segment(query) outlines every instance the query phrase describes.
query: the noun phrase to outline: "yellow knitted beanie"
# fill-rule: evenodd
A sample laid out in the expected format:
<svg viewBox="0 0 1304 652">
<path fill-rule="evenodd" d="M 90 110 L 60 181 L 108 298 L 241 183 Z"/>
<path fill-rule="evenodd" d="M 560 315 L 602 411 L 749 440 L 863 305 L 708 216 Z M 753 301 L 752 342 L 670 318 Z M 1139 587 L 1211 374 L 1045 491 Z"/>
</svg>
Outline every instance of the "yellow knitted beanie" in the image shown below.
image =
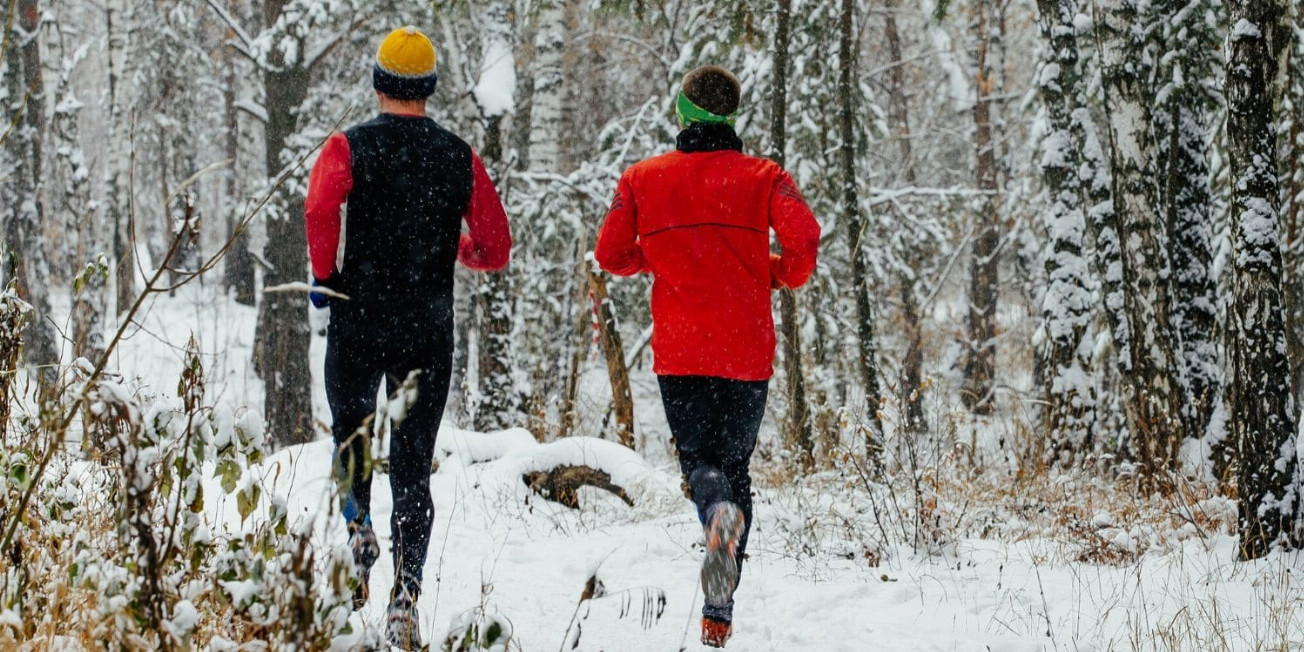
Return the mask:
<svg viewBox="0 0 1304 652">
<path fill-rule="evenodd" d="M 430 40 L 413 26 L 406 26 L 390 32 L 379 46 L 373 71 L 373 85 L 376 90 L 396 99 L 407 100 L 424 98 L 433 93 L 437 82 L 435 49 Z"/>
<path fill-rule="evenodd" d="M 377 52 L 376 63 L 387 72 L 404 77 L 425 77 L 436 70 L 436 55 L 434 47 L 430 40 L 413 26 L 407 26 L 392 31 L 382 42 Z"/>
</svg>

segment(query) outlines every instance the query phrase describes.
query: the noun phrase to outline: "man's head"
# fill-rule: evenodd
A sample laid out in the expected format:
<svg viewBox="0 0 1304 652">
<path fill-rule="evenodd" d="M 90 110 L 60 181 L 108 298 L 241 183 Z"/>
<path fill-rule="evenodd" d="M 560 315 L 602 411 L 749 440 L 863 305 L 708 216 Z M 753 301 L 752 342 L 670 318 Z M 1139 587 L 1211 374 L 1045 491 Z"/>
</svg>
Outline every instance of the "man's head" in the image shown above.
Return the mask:
<svg viewBox="0 0 1304 652">
<path fill-rule="evenodd" d="M 736 77 L 727 70 L 718 66 L 708 65 L 694 69 L 684 77 L 679 98 L 677 102 L 677 110 L 681 123 L 685 126 L 695 123 L 723 123 L 732 125 L 740 104 L 741 86 Z"/>
<path fill-rule="evenodd" d="M 407 26 L 393 31 L 383 40 L 378 49 L 373 70 L 373 87 L 380 94 L 399 101 L 423 101 L 434 92 L 437 82 L 435 50 L 430 40 L 413 26 Z"/>
</svg>

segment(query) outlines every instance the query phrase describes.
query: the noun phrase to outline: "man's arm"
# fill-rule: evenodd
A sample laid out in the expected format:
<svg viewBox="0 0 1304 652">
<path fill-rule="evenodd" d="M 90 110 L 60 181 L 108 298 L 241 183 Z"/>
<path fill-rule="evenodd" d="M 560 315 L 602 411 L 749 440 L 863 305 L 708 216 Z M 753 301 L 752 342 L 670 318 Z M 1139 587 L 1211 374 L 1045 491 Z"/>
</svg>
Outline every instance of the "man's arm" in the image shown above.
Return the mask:
<svg viewBox="0 0 1304 652">
<path fill-rule="evenodd" d="M 341 210 L 352 190 L 351 157 L 348 141 L 343 133 L 336 133 L 328 138 L 310 174 L 309 187 L 305 204 L 305 225 L 313 276 L 319 280 L 326 280 L 334 273 L 340 238 L 342 217 Z"/>
<path fill-rule="evenodd" d="M 458 259 L 465 267 L 478 271 L 492 271 L 502 269 L 509 261 L 512 242 L 508 221 L 500 199 L 493 184 L 478 155 L 472 150 L 473 189 L 465 217 L 469 232 L 462 234 L 459 242 Z"/>
<path fill-rule="evenodd" d="M 636 210 L 633 199 L 633 194 L 627 178 L 622 177 L 618 184 L 616 193 L 609 211 L 599 232 L 595 249 L 595 257 L 601 268 L 618 276 L 631 276 L 649 269 L 637 239 Z"/>
<path fill-rule="evenodd" d="M 786 171 L 781 171 L 776 177 L 770 203 L 771 223 L 782 251 L 781 255 L 771 255 L 771 277 L 775 288 L 796 288 L 804 284 L 813 272 L 815 267 L 820 234 L 820 228 L 794 181 Z"/>
</svg>

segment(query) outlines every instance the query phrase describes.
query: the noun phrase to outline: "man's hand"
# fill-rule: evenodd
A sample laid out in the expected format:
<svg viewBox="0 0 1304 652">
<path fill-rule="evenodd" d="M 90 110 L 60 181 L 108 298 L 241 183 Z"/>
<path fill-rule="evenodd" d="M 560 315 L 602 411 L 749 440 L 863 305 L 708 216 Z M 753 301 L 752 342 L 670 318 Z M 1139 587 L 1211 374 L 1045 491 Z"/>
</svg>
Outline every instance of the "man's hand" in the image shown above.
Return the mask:
<svg viewBox="0 0 1304 652">
<path fill-rule="evenodd" d="M 314 291 L 309 293 L 309 298 L 313 306 L 318 309 L 323 309 L 329 307 L 330 299 L 326 294 Z M 314 277 L 311 283 L 312 287 L 317 287 L 321 286 L 320 281 Z"/>
</svg>

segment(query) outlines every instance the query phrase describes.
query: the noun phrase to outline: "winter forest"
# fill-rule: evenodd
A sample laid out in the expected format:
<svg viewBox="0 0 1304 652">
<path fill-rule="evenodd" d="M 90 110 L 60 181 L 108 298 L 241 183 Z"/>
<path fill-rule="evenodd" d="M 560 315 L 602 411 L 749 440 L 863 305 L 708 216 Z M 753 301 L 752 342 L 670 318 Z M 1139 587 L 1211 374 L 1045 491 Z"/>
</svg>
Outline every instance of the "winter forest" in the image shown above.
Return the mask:
<svg viewBox="0 0 1304 652">
<path fill-rule="evenodd" d="M 1289 650 L 1304 644 L 1304 510 L 1297 442 L 1304 366 L 1304 5 L 1280 0 L 7 0 L 4 4 L 0 72 L 0 642 L 5 649 L 348 650 L 380 647 L 384 600 L 352 612 L 353 569 L 331 471 L 333 447 L 322 370 L 329 311 L 311 309 L 304 204 L 310 169 L 329 134 L 377 115 L 371 68 L 382 36 L 413 24 L 434 42 L 439 80 L 428 114 L 477 150 L 505 206 L 515 244 L 501 273 L 457 272 L 452 386 L 431 469 L 434 523 L 418 609 L 430 650 L 696 650 L 702 529 L 684 492 L 653 366 L 650 276 L 614 277 L 593 260 L 594 243 L 623 169 L 676 146 L 675 95 L 686 72 L 706 63 L 731 69 L 743 86 L 737 130 L 747 152 L 788 169 L 821 226 L 818 268 L 803 288 L 772 293 L 778 353 L 752 469 L 756 515 L 729 648 L 748 650 Z M 387 435 L 403 416 L 404 387 L 380 387 L 372 431 L 379 478 L 387 472 Z M 389 481 L 377 481 L 373 503 L 381 548 L 372 597 L 390 591 Z"/>
</svg>

